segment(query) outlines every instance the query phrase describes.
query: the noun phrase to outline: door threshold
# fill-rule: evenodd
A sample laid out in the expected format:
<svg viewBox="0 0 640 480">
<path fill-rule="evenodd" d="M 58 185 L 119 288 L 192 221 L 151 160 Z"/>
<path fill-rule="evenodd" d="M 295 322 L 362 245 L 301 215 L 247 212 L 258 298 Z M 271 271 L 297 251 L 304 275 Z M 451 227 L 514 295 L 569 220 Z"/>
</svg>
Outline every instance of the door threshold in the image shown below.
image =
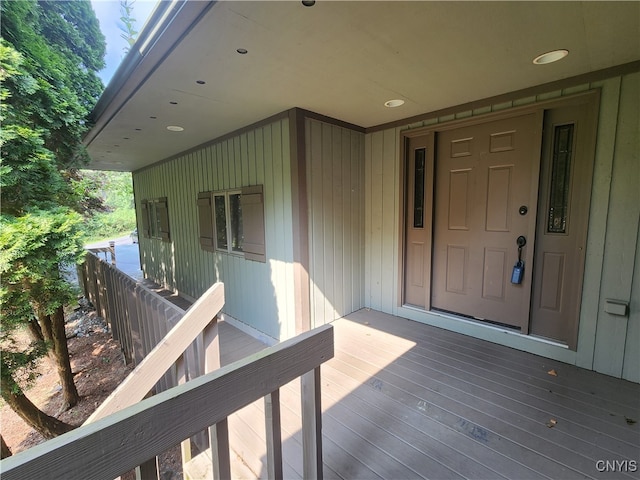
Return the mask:
<svg viewBox="0 0 640 480">
<path fill-rule="evenodd" d="M 430 314 L 467 324 L 505 333 L 518 336 L 524 338 L 540 343 L 550 345 L 564 349 L 569 351 L 569 346 L 565 343 L 541 336 L 528 334 L 522 334 L 519 329 L 510 327 L 497 323 L 475 319 L 475 318 L 435 309 L 430 310 L 407 304 L 403 304 L 402 308 L 412 310 L 424 314 Z"/>
<path fill-rule="evenodd" d="M 537 341 L 555 346 L 562 348 L 569 349 L 569 345 L 565 343 L 558 340 L 551 339 L 546 337 L 535 335 L 528 335 L 526 336 Z"/>
</svg>

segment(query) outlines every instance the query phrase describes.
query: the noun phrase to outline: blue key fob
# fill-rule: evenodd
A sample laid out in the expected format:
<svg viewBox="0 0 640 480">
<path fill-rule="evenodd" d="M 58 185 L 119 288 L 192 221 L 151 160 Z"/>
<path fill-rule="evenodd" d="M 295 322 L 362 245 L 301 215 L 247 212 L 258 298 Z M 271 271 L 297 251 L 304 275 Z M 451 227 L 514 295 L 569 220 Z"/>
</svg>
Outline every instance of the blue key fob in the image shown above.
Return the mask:
<svg viewBox="0 0 640 480">
<path fill-rule="evenodd" d="M 514 284 L 521 284 L 523 279 L 524 271 L 524 262 L 522 261 L 518 261 L 514 267 L 512 272 L 511 283 Z"/>
</svg>

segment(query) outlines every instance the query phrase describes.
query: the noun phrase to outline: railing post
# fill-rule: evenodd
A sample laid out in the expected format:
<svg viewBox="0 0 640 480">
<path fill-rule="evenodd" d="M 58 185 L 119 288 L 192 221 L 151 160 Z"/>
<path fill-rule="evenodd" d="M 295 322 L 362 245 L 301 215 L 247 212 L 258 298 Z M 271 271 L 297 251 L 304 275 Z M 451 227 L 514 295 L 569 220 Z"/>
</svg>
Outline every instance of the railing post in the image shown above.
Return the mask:
<svg viewBox="0 0 640 480">
<path fill-rule="evenodd" d="M 110 263 L 115 266 L 116 264 L 116 258 L 115 245 L 115 241 L 109 241 L 109 249 L 111 261 Z"/>
<path fill-rule="evenodd" d="M 159 470 L 158 457 L 153 457 L 139 466 L 135 470 L 136 480 L 159 480 Z"/>
<path fill-rule="evenodd" d="M 302 442 L 303 452 L 303 479 L 315 479 L 322 480 L 323 476 L 321 413 L 321 398 L 320 367 L 317 367 L 301 376 L 301 383 Z"/>
<path fill-rule="evenodd" d="M 176 367 L 178 380 L 178 384 L 181 385 L 187 382 L 186 363 L 185 359 L 185 355 L 183 353 L 176 362 Z M 187 463 L 192 459 L 191 443 L 191 439 L 187 438 L 181 442 L 181 453 L 183 467 Z"/>
<path fill-rule="evenodd" d="M 230 451 L 229 438 L 228 421 L 226 418 L 208 428 L 213 471 L 213 478 L 217 480 L 225 480 L 231 478 L 230 464 Z M 219 330 L 217 318 L 215 318 L 204 328 L 203 332 L 205 355 L 205 374 L 209 373 L 220 368 L 221 364 L 220 359 Z"/>
<path fill-rule="evenodd" d="M 267 478 L 273 480 L 281 480 L 283 476 L 282 451 L 281 419 L 280 410 L 280 390 L 278 389 L 264 397 L 265 405 L 266 447 L 267 445 Z"/>
</svg>

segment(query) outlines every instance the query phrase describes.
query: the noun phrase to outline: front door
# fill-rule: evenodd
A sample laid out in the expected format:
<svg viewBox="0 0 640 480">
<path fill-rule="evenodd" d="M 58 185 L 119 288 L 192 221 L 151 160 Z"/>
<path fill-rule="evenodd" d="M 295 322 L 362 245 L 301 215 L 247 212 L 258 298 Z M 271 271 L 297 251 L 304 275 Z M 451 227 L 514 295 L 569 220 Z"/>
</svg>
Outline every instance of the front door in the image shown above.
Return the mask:
<svg viewBox="0 0 640 480">
<path fill-rule="evenodd" d="M 433 249 L 431 288 L 431 307 L 442 310 L 520 328 L 522 333 L 528 333 L 533 266 L 531 261 L 534 252 L 542 122 L 541 113 L 532 113 L 438 132 L 436 142 Z M 519 258 L 524 262 L 524 273 L 519 284 L 512 283 L 512 270 Z M 519 253 L 517 237 L 524 237 L 526 244 Z"/>
</svg>

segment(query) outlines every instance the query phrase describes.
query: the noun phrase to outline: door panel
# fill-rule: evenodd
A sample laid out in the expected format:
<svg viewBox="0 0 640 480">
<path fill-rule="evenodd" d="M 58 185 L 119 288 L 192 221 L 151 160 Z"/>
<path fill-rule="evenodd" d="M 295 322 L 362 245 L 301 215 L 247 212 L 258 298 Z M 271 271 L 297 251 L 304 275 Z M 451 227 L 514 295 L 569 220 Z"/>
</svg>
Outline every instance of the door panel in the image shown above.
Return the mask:
<svg viewBox="0 0 640 480">
<path fill-rule="evenodd" d="M 448 229 L 452 230 L 469 230 L 469 178 L 472 173 L 470 169 L 464 169 L 450 172 L 449 183 L 449 193 Z"/>
<path fill-rule="evenodd" d="M 504 280 L 507 273 L 508 253 L 507 249 L 485 248 L 482 297 L 486 299 L 492 299 L 500 301 L 504 301 L 505 297 L 505 284 Z"/>
<path fill-rule="evenodd" d="M 567 343 L 572 350 L 576 347 L 581 298 L 593 165 L 593 140 L 595 136 L 595 117 L 591 103 L 584 103 L 577 105 L 550 109 L 545 112 L 543 152 L 536 251 L 537 262 L 535 268 L 531 320 L 531 333 Z"/>
<path fill-rule="evenodd" d="M 523 260 L 528 263 L 527 252 L 532 252 L 535 244 L 535 226 L 542 118 L 540 114 L 532 113 L 445 131 L 438 134 L 436 150 L 434 227 L 431 304 L 435 308 L 518 327 L 526 334 L 528 330 L 532 271 L 532 265 L 526 265 L 523 283 L 516 285 L 510 283 L 511 268 L 518 259 L 517 237 L 521 235 L 528 239 L 523 251 Z M 518 213 L 521 206 L 527 206 L 526 214 Z"/>
<path fill-rule="evenodd" d="M 404 303 L 426 309 L 430 308 L 428 292 L 430 288 L 432 220 L 433 164 L 434 154 L 432 133 L 407 139 L 406 178 L 407 178 L 406 191 L 405 237 L 404 282 Z"/>
<path fill-rule="evenodd" d="M 487 192 L 486 213 L 486 231 L 505 232 L 509 232 L 509 221 L 510 217 L 509 213 L 512 207 L 510 204 L 510 189 L 512 181 L 512 166 L 489 167 L 489 175 Z"/>
</svg>

